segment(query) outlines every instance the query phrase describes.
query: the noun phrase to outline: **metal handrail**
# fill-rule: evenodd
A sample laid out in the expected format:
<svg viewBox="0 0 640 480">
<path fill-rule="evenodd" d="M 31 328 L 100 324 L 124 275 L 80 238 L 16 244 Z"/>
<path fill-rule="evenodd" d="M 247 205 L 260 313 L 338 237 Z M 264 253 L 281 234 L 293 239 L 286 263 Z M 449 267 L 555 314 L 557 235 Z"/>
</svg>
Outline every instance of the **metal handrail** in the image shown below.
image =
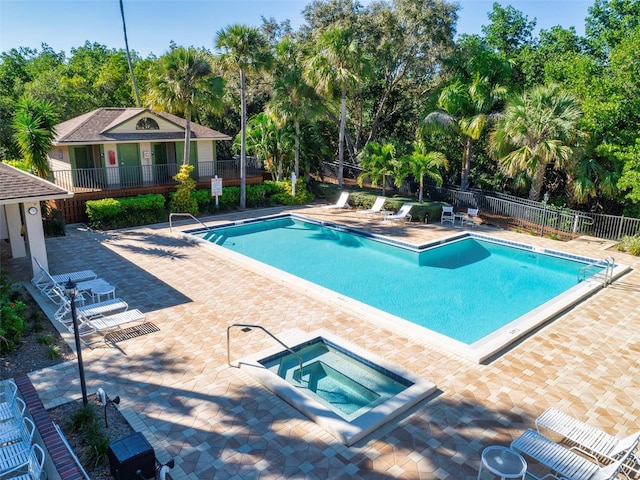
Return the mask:
<svg viewBox="0 0 640 480">
<path fill-rule="evenodd" d="M 170 213 L 169 218 L 170 232 L 172 232 L 172 220 L 173 216 L 186 216 L 191 218 L 202 225 L 204 227 L 208 230 L 212 227 L 208 226 L 191 214 L 187 213 Z"/>
<path fill-rule="evenodd" d="M 265 328 L 259 325 L 245 324 L 231 324 L 227 329 L 227 353 L 228 365 L 234 367 L 231 363 L 230 352 L 230 332 L 231 328 L 236 327 L 242 327 L 244 331 L 249 331 L 254 328 L 257 328 L 263 331 L 276 341 L 284 348 L 292 354 L 298 358 L 300 369 L 300 374 L 301 382 L 303 379 L 303 361 L 302 357 Z"/>
<path fill-rule="evenodd" d="M 613 272 L 615 264 L 615 260 L 613 256 L 609 256 L 601 260 L 590 263 L 580 268 L 578 275 L 578 282 L 584 281 L 586 278 L 586 273 L 592 268 L 596 267 L 600 268 L 605 267 L 603 282 L 603 288 L 610 284 L 613 278 Z"/>
</svg>

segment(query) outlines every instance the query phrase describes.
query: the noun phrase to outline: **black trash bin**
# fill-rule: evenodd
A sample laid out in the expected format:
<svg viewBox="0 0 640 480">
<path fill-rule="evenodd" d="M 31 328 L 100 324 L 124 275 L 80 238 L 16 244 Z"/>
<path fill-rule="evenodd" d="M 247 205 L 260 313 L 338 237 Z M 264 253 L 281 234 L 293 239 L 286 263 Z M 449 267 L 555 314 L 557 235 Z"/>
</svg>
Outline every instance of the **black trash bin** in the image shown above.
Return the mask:
<svg viewBox="0 0 640 480">
<path fill-rule="evenodd" d="M 155 454 L 153 449 L 142 433 L 138 432 L 111 443 L 108 451 L 111 473 L 115 480 L 135 480 L 141 478 L 137 472 L 140 471 L 143 478 L 147 479 L 151 478 L 155 478 Z"/>
</svg>

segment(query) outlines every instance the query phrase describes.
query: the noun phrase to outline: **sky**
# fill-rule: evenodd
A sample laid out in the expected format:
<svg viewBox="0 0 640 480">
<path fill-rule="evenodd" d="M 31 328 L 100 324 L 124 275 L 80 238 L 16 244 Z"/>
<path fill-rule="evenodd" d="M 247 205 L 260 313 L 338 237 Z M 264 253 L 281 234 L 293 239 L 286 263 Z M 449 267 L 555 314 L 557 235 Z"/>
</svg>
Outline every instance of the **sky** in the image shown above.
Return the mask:
<svg viewBox="0 0 640 480">
<path fill-rule="evenodd" d="M 279 22 L 289 19 L 294 30 L 305 22 L 301 12 L 310 1 L 304 0 L 124 0 L 129 48 L 146 57 L 152 53 L 159 56 L 168 51 L 171 40 L 182 46 L 204 47 L 214 51 L 213 40 L 217 32 L 231 24 L 238 23 L 256 26 L 261 26 L 261 17 L 274 18 Z M 46 43 L 56 52 L 70 53 L 71 48 L 80 47 L 87 41 L 116 49 L 125 48 L 119 0 L 0 0 L 0 53 L 14 48 L 25 47 L 41 50 L 41 43 Z M 574 27 L 579 35 L 584 35 L 584 21 L 594 0 L 519 0 L 509 1 L 495 0 L 503 6 L 511 5 L 532 20 L 537 19 L 536 32 L 559 25 L 565 28 Z M 457 33 L 481 34 L 481 27 L 488 24 L 487 13 L 491 11 L 494 0 L 457 0 L 460 6 Z M 364 5 L 371 0 L 360 0 Z"/>
</svg>

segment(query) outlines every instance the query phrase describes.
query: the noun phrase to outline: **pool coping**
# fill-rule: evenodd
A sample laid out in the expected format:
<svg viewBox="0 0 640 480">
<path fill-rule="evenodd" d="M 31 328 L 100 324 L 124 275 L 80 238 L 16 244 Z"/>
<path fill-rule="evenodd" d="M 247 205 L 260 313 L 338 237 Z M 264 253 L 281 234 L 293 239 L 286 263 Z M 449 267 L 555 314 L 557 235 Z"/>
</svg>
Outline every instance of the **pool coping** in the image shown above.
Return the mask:
<svg viewBox="0 0 640 480">
<path fill-rule="evenodd" d="M 433 394 L 437 388 L 435 384 L 421 378 L 409 371 L 349 342 L 323 328 L 309 333 L 293 330 L 281 334 L 277 337 L 291 348 L 320 337 L 358 356 L 387 370 L 393 374 L 414 383 L 406 389 L 351 421 L 344 419 L 316 400 L 305 394 L 262 365 L 259 361 L 265 358 L 283 351 L 283 346 L 275 346 L 244 357 L 237 361 L 237 365 L 262 385 L 312 420 L 327 432 L 347 446 L 351 446 Z"/>
<path fill-rule="evenodd" d="M 336 223 L 318 220 L 294 213 L 281 213 L 277 214 L 228 222 L 205 228 L 200 227 L 179 232 L 183 237 L 204 245 L 216 254 L 231 260 L 254 272 L 290 286 L 312 297 L 365 318 L 378 320 L 386 327 L 428 345 L 437 347 L 450 354 L 458 356 L 479 364 L 495 356 L 532 331 L 559 316 L 578 303 L 602 289 L 604 285 L 602 276 L 597 274 L 571 288 L 471 344 L 467 344 L 430 329 L 376 308 L 342 294 L 223 247 L 192 234 L 223 228 L 282 218 L 292 218 L 377 240 L 389 245 L 398 246 L 416 252 L 420 252 L 446 244 L 468 238 L 473 238 L 539 253 L 587 263 L 600 262 L 592 258 L 493 237 L 475 232 L 457 232 L 434 241 L 416 245 Z M 629 266 L 615 263 L 611 276 L 611 282 L 632 270 Z"/>
</svg>

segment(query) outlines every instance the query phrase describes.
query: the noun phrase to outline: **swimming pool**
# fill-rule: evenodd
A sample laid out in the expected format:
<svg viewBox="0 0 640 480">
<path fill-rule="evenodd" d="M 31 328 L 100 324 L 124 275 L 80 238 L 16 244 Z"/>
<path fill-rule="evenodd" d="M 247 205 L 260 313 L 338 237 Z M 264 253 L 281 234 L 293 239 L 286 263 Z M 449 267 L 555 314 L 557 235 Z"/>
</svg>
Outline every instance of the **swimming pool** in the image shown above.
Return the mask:
<svg viewBox="0 0 640 480">
<path fill-rule="evenodd" d="M 347 445 L 351 445 L 430 395 L 437 389 L 433 383 L 419 378 L 410 372 L 375 356 L 326 331 L 320 330 L 308 334 L 289 332 L 283 336 L 291 350 L 272 349 L 255 354 L 240 360 L 239 365 L 267 388 Z M 302 377 L 299 369 L 302 361 Z"/>
<path fill-rule="evenodd" d="M 527 245 L 504 242 L 473 233 L 465 233 L 431 244 L 417 246 L 392 240 L 341 226 L 319 222 L 295 215 L 285 215 L 226 225 L 207 231 L 192 231 L 202 239 L 339 294 L 341 302 L 349 304 L 353 300 L 387 314 L 397 328 L 400 324 L 396 319 L 402 319 L 433 331 L 454 348 L 461 344 L 471 349 L 473 359 L 484 358 L 494 352 L 493 346 L 525 333 L 595 290 L 601 280 L 577 282 L 581 269 L 596 260 L 546 250 L 542 251 Z"/>
</svg>

